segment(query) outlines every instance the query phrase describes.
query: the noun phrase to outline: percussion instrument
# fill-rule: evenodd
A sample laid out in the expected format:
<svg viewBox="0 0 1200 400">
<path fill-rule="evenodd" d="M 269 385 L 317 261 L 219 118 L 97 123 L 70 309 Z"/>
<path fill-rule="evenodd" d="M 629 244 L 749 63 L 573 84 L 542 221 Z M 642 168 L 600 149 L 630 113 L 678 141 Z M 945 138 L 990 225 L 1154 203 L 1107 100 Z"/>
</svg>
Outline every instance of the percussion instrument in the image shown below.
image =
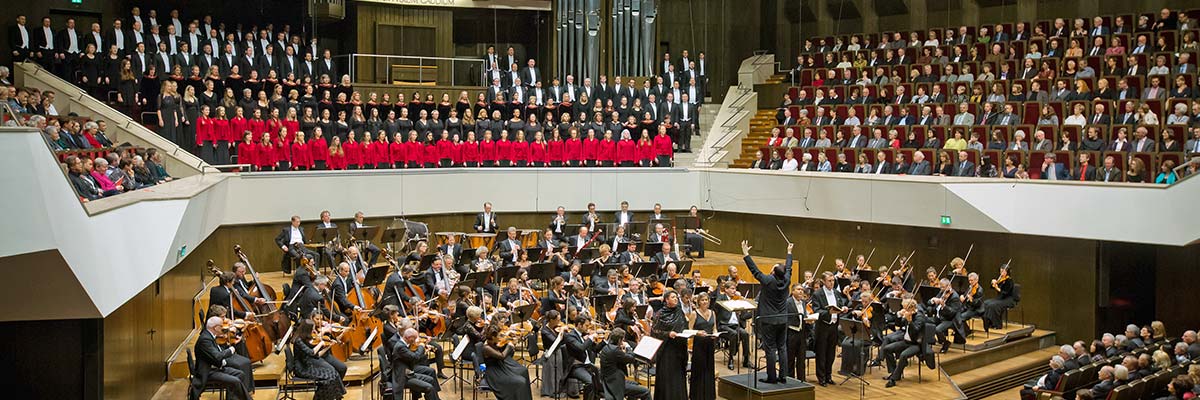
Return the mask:
<svg viewBox="0 0 1200 400">
<path fill-rule="evenodd" d="M 464 233 L 460 232 L 436 232 L 435 235 L 437 239 L 437 248 L 447 244 L 450 237 L 454 237 L 456 239 L 456 243 L 462 243 L 461 239 Z"/>
<path fill-rule="evenodd" d="M 482 246 L 487 247 L 489 250 L 493 250 L 496 238 L 496 233 L 472 233 L 470 234 L 466 234 L 468 244 L 470 249 L 477 249 Z"/>
<path fill-rule="evenodd" d="M 538 247 L 538 243 L 541 236 L 540 235 L 541 231 L 538 229 L 521 229 L 520 231 L 522 246 L 522 248 L 526 248 Z"/>
</svg>

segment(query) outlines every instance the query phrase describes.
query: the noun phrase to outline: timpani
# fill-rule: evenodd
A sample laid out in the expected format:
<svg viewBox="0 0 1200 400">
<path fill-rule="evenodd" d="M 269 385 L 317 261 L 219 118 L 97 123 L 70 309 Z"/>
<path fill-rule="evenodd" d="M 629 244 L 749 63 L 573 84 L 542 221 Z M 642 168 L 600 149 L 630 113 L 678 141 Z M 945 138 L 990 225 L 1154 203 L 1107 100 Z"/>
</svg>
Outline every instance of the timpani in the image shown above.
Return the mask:
<svg viewBox="0 0 1200 400">
<path fill-rule="evenodd" d="M 537 229 L 520 229 L 522 248 L 528 248 L 537 247 L 540 237 L 541 230 Z"/>
<path fill-rule="evenodd" d="M 462 240 L 461 239 L 464 233 L 460 232 L 436 232 L 435 235 L 437 238 L 437 246 L 435 247 L 440 247 L 446 245 L 449 239 L 452 237 L 456 239 L 456 243 L 461 244 Z"/>
<path fill-rule="evenodd" d="M 470 249 L 477 249 L 481 246 L 487 247 L 491 251 L 495 245 L 496 233 L 472 233 L 470 234 L 466 234 L 467 242 Z"/>
</svg>

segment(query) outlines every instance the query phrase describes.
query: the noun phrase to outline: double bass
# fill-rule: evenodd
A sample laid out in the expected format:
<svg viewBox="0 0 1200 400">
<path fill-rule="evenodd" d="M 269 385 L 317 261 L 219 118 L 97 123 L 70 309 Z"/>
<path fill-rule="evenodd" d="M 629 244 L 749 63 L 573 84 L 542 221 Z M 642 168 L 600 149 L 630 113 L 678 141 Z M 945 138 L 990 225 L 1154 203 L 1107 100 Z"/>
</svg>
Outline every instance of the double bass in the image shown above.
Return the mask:
<svg viewBox="0 0 1200 400">
<path fill-rule="evenodd" d="M 266 304 L 255 305 L 255 313 L 261 320 L 262 325 L 272 341 L 281 339 L 289 330 L 291 322 L 277 307 L 274 302 L 279 300 L 276 291 L 270 286 L 262 283 L 248 258 L 241 250 L 241 246 L 238 244 L 233 247 L 235 255 L 247 268 L 254 280 L 254 284 L 249 290 L 250 295 L 267 299 Z"/>
<path fill-rule="evenodd" d="M 253 364 L 263 360 L 272 352 L 273 348 L 272 340 L 262 325 L 257 322 L 257 316 L 240 323 L 244 326 L 237 327 L 240 332 L 240 340 L 245 343 L 247 355 Z M 251 312 L 258 313 L 241 296 L 235 293 L 232 296 L 235 300 L 232 305 L 235 310 L 242 312 Z M 220 276 L 222 271 L 215 266 L 213 260 L 209 259 L 206 264 L 209 270 L 215 275 Z M 230 320 L 226 319 L 224 322 L 228 323 Z"/>
<path fill-rule="evenodd" d="M 346 334 L 345 340 L 354 349 L 363 349 L 368 339 L 372 338 L 368 350 L 378 347 L 382 342 L 381 338 L 383 330 L 383 325 L 382 321 L 370 315 L 376 304 L 375 296 L 369 290 L 365 291 L 359 283 L 357 275 L 359 271 L 351 271 L 351 280 L 354 286 L 348 289 L 347 298 L 350 303 L 359 306 L 359 310 L 352 310 L 349 316 L 351 329 Z"/>
</svg>

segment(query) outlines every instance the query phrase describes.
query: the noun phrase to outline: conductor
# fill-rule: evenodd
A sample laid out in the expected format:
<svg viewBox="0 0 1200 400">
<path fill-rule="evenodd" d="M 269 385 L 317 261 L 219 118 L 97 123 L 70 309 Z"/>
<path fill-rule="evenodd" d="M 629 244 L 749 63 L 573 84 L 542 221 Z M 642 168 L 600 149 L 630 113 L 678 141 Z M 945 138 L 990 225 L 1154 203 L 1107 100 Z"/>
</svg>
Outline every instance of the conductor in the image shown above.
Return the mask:
<svg viewBox="0 0 1200 400">
<path fill-rule="evenodd" d="M 782 265 L 775 263 L 769 276 L 760 271 L 749 254 L 752 247 L 744 240 L 741 245 L 745 262 L 752 275 L 760 282 L 761 290 L 758 300 L 756 322 L 758 326 L 756 332 L 765 350 L 767 377 L 759 381 L 770 384 L 786 382 L 786 371 L 788 371 L 786 348 L 786 307 L 789 283 L 791 279 L 792 253 L 793 244 L 788 242 L 786 263 Z"/>
</svg>

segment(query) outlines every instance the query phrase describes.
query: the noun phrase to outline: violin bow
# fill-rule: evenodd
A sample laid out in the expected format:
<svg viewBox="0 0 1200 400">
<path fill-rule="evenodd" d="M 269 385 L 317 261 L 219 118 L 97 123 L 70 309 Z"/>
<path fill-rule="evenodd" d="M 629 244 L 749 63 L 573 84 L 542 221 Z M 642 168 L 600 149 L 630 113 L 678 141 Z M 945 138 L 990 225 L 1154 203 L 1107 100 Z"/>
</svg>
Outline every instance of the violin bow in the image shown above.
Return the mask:
<svg viewBox="0 0 1200 400">
<path fill-rule="evenodd" d="M 963 266 L 965 269 L 966 262 L 969 258 L 974 246 L 974 243 L 972 243 L 969 248 L 968 251 L 964 257 L 963 262 Z"/>
<path fill-rule="evenodd" d="M 864 265 L 868 265 L 869 261 L 872 257 L 876 249 L 874 246 L 864 261 Z"/>
</svg>

